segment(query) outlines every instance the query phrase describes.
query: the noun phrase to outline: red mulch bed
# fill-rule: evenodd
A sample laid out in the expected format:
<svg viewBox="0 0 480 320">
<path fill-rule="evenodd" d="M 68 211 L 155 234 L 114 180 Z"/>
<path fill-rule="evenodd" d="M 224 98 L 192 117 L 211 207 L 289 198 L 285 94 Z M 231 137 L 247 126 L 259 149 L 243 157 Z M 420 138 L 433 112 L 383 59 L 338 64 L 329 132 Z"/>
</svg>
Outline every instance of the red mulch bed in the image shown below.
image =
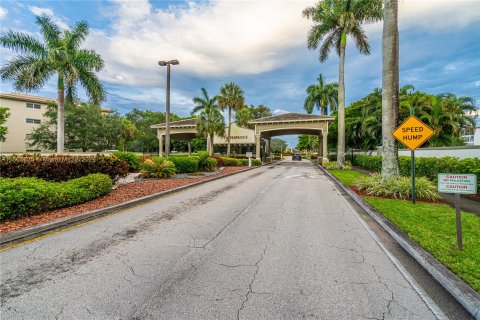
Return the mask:
<svg viewBox="0 0 480 320">
<path fill-rule="evenodd" d="M 148 180 L 137 182 L 133 182 L 119 187 L 106 195 L 85 203 L 69 207 L 46 212 L 38 215 L 25 217 L 15 220 L 8 220 L 0 223 L 0 234 L 3 234 L 52 221 L 61 218 L 87 212 L 94 210 L 111 206 L 141 197 L 191 184 L 199 181 L 212 179 L 212 178 L 225 175 L 236 171 L 249 170 L 244 167 L 225 167 L 222 173 L 210 176 L 186 179 L 170 179 Z"/>
</svg>

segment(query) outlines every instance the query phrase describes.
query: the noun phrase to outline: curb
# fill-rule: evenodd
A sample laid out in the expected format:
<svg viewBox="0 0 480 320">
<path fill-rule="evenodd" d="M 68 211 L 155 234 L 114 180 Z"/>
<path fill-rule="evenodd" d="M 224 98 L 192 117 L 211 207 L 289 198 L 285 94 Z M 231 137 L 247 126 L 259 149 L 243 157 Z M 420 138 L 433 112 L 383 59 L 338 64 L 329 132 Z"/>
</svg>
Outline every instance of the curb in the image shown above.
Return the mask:
<svg viewBox="0 0 480 320">
<path fill-rule="evenodd" d="M 225 175 L 215 177 L 179 187 L 149 195 L 112 206 L 103 208 L 72 216 L 63 218 L 50 222 L 5 234 L 0 236 L 0 246 L 3 246 L 8 243 L 31 239 L 38 235 L 51 230 L 73 225 L 100 217 L 109 215 L 115 212 L 131 208 L 166 196 L 175 193 L 212 181 L 220 179 L 251 170 L 261 167 L 262 166 L 258 166 L 229 173 Z"/>
<path fill-rule="evenodd" d="M 322 167 L 318 166 L 322 172 L 340 187 L 344 191 L 364 210 L 412 257 L 435 279 L 476 319 L 480 320 L 480 295 L 441 263 L 383 216 L 377 212 L 374 208 L 346 186 L 334 176 Z"/>
</svg>

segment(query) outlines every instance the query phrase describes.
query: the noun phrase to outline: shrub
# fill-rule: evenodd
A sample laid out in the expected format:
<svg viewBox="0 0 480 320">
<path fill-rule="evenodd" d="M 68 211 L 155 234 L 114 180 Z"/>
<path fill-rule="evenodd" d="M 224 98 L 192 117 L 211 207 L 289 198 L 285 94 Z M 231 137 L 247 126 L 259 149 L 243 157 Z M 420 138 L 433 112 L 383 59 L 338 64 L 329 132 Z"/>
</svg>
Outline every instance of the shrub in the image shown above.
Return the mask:
<svg viewBox="0 0 480 320">
<path fill-rule="evenodd" d="M 222 157 L 216 156 L 210 156 L 210 158 L 212 158 L 216 160 L 217 162 L 217 166 L 220 167 L 224 167 L 225 165 L 225 163 Z"/>
<path fill-rule="evenodd" d="M 369 195 L 390 197 L 404 199 L 412 197 L 412 185 L 410 177 L 401 177 L 388 180 L 382 180 L 381 174 L 375 172 L 373 175 L 359 179 L 354 185 L 360 190 L 365 192 Z M 416 178 L 416 194 L 418 199 L 432 200 L 436 200 L 440 198 L 435 185 L 425 177 Z"/>
<path fill-rule="evenodd" d="M 477 175 L 478 189 L 480 193 L 480 158 L 470 158 L 460 159 L 453 157 L 443 157 L 439 158 L 435 157 L 417 157 L 415 163 L 416 175 L 426 177 L 433 182 L 437 182 L 437 177 L 439 173 L 464 173 Z M 379 172 L 381 171 L 382 156 L 355 155 L 354 158 L 355 164 L 364 168 Z M 400 174 L 403 176 L 411 176 L 411 158 L 406 156 L 401 156 L 399 159 Z"/>
<path fill-rule="evenodd" d="M 26 155 L 0 156 L 0 177 L 8 178 L 27 177 L 34 177 L 49 181 L 65 181 L 95 173 L 107 174 L 114 182 L 128 174 L 128 165 L 125 161 L 113 156 L 96 154 L 95 156 L 80 156 L 58 155 L 43 156 L 37 155 Z"/>
<path fill-rule="evenodd" d="M 83 177 L 74 179 L 64 182 L 50 182 L 37 178 L 0 178 L 0 221 L 32 215 L 59 208 L 70 206 L 88 201 L 96 198 L 109 192 L 112 187 L 112 181 L 108 175 L 102 174 L 91 174 Z"/>
<path fill-rule="evenodd" d="M 193 173 L 198 171 L 199 169 L 199 158 L 197 157 L 182 157 L 184 156 L 179 157 L 175 156 L 176 157 L 170 157 L 169 160 L 174 163 L 176 170 L 177 173 Z"/>
<path fill-rule="evenodd" d="M 337 168 L 337 163 L 336 161 L 330 162 L 326 162 L 325 160 L 322 164 L 323 167 L 328 170 L 336 170 L 340 168 Z M 350 162 L 349 161 L 345 161 L 344 166 L 342 169 L 345 170 L 351 170 L 352 168 L 352 166 Z"/>
<path fill-rule="evenodd" d="M 261 165 L 261 161 L 257 159 L 252 159 L 252 166 L 259 166 Z M 248 166 L 248 159 L 241 159 L 240 161 L 240 165 L 243 166 Z"/>
<path fill-rule="evenodd" d="M 227 157 L 222 157 L 225 166 L 241 166 L 241 162 L 240 159 L 231 158 Z"/>
<path fill-rule="evenodd" d="M 317 154 L 310 154 L 310 159 L 315 160 L 319 157 L 318 156 Z"/>
<path fill-rule="evenodd" d="M 209 157 L 209 156 L 208 152 L 204 151 L 200 151 L 202 152 L 198 152 L 199 164 L 199 170 L 205 172 L 210 172 L 214 171 L 217 165 L 217 161 L 213 158 Z"/>
<path fill-rule="evenodd" d="M 129 152 L 115 151 L 117 152 L 113 152 L 113 155 L 118 158 L 127 162 L 128 163 L 129 171 L 132 172 L 136 171 L 139 169 L 140 161 L 140 155 L 137 154 L 133 152 Z"/>
<path fill-rule="evenodd" d="M 140 166 L 141 170 L 143 176 L 147 178 L 169 178 L 175 175 L 176 171 L 174 163 L 163 158 L 157 157 L 152 157 L 152 159 L 148 159 L 143 162 Z"/>
</svg>

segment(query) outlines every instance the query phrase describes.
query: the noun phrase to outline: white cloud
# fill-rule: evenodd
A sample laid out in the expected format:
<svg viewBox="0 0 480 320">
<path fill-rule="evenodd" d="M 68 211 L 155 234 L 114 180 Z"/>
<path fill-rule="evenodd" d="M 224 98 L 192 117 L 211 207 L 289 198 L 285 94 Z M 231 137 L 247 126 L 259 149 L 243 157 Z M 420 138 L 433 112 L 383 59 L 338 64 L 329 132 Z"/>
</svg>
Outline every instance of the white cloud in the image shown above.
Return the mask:
<svg viewBox="0 0 480 320">
<path fill-rule="evenodd" d="M 288 113 L 291 112 L 283 109 L 275 109 L 273 112 L 274 115 L 279 115 Z"/>
<path fill-rule="evenodd" d="M 7 15 L 8 11 L 8 10 L 2 7 L 0 7 L 0 20 L 2 19 Z"/>
<path fill-rule="evenodd" d="M 111 34 L 101 31 L 93 31 L 88 40 L 88 45 L 92 46 L 106 59 L 106 67 L 102 75 L 104 80 L 118 83 L 119 74 L 127 83 L 147 85 L 160 80 L 160 70 L 157 64 L 157 60 L 176 58 L 180 61 L 180 65 L 174 67 L 177 72 L 187 72 L 202 76 L 233 74 L 257 74 L 273 70 L 292 61 L 296 56 L 286 54 L 291 47 L 304 46 L 310 22 L 301 15 L 302 10 L 314 1 L 217 1 L 210 3 L 190 3 L 186 6 L 171 7 L 165 10 L 153 9 L 147 0 L 141 1 L 115 2 L 115 16 Z"/>
<path fill-rule="evenodd" d="M 275 70 L 288 64 L 297 58 L 291 49 L 305 46 L 307 32 L 313 23 L 302 17 L 302 9 L 315 3 L 315 0 L 289 1 L 229 1 L 191 2 L 187 5 L 171 6 L 166 9 L 155 9 L 148 0 L 128 1 L 115 0 L 111 11 L 113 23 L 108 30 L 92 30 L 87 42 L 87 47 L 92 47 L 105 59 L 106 65 L 100 76 L 102 80 L 112 83 L 142 86 L 145 87 L 161 85 L 164 81 L 164 72 L 157 65 L 158 60 L 177 58 L 181 65 L 173 67 L 176 74 L 187 73 L 203 77 L 231 75 L 253 75 Z M 475 21 L 480 21 L 480 12 L 477 8 L 478 1 L 401 0 L 399 4 L 400 29 L 411 28 L 427 28 L 431 31 L 463 27 Z M 382 23 L 365 26 L 370 36 L 381 34 Z"/>
<path fill-rule="evenodd" d="M 37 16 L 44 14 L 52 18 L 52 21 L 58 25 L 61 29 L 68 29 L 68 24 L 62 19 L 56 16 L 52 10 L 48 8 L 44 8 L 33 6 L 28 6 L 28 8 L 31 12 Z"/>
<path fill-rule="evenodd" d="M 476 87 L 480 87 L 480 81 L 476 81 L 475 84 Z"/>
</svg>

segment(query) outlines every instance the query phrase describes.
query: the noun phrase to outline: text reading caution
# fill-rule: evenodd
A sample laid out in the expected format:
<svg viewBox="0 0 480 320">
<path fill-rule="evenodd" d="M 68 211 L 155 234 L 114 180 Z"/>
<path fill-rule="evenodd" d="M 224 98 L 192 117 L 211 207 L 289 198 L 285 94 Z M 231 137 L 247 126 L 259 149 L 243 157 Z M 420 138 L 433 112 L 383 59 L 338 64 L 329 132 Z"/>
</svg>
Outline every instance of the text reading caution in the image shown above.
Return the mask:
<svg viewBox="0 0 480 320">
<path fill-rule="evenodd" d="M 398 127 L 393 131 L 392 135 L 399 141 L 411 150 L 415 150 L 430 138 L 434 134 L 434 130 L 433 130 L 421 121 L 414 116 L 410 116 Z"/>
<path fill-rule="evenodd" d="M 470 194 L 477 194 L 477 179 L 476 175 L 472 174 L 442 174 L 438 174 L 438 191 L 442 193 L 447 193 Z"/>
</svg>

